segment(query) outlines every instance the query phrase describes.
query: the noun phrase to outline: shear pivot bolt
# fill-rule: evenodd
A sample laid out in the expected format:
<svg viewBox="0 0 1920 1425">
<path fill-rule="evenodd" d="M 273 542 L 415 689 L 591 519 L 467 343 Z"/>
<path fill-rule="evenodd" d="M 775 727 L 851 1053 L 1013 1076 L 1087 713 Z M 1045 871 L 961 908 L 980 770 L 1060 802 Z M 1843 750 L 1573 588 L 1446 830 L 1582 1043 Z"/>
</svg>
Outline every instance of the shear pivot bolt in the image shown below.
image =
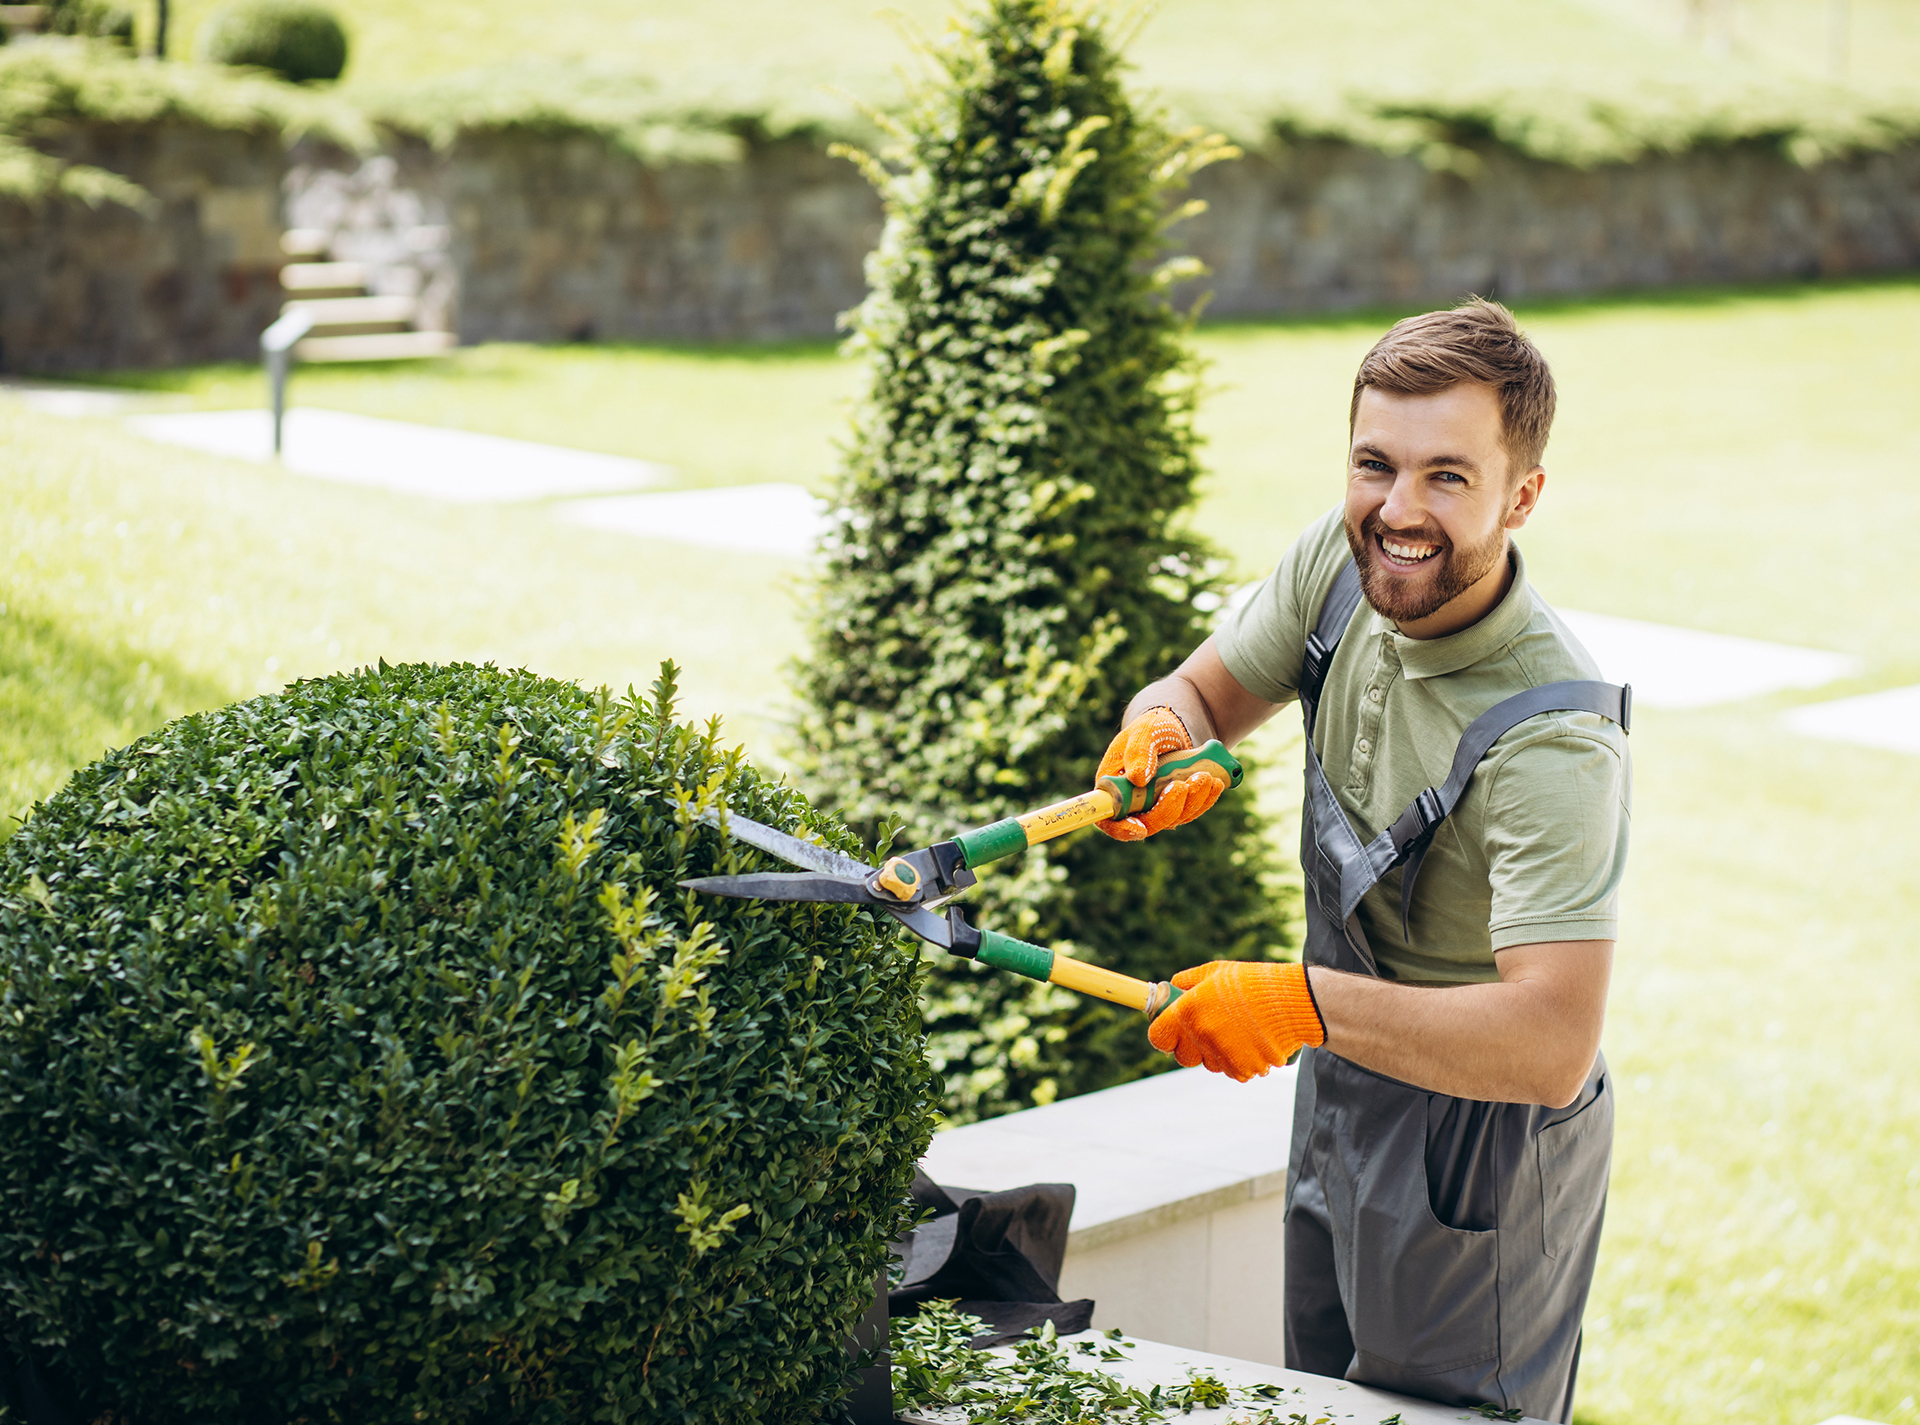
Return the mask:
<svg viewBox="0 0 1920 1425">
<path fill-rule="evenodd" d="M 878 886 L 901 900 L 910 900 L 918 889 L 919 877 L 913 866 L 903 858 L 897 857 L 888 861 L 881 869 L 876 878 Z"/>
</svg>

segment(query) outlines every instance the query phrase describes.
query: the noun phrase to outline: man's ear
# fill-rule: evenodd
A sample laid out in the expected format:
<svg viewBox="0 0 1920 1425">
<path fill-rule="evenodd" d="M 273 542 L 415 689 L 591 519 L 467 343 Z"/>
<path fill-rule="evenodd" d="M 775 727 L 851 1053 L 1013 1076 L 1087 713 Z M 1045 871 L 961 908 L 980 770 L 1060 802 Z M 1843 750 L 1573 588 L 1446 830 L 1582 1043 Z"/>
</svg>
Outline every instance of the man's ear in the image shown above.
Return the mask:
<svg viewBox="0 0 1920 1425">
<path fill-rule="evenodd" d="M 1516 531 L 1522 528 L 1537 506 L 1546 478 L 1546 473 L 1543 467 L 1535 465 L 1515 488 L 1510 498 L 1509 510 L 1504 521 L 1504 527 L 1509 531 Z"/>
</svg>

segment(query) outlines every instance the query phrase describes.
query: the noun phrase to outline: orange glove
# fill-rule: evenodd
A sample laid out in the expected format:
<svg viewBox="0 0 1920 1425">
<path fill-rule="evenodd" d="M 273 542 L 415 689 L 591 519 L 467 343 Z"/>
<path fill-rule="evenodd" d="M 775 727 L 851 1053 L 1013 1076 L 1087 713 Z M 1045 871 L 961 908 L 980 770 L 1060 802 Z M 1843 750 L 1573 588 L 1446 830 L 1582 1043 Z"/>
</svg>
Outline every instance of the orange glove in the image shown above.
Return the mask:
<svg viewBox="0 0 1920 1425">
<path fill-rule="evenodd" d="M 1184 1068 L 1200 1064 L 1243 1083 L 1289 1061 L 1304 1045 L 1321 1046 L 1325 1041 L 1325 1028 L 1302 965 L 1243 961 L 1215 961 L 1181 971 L 1171 982 L 1185 993 L 1151 1023 L 1148 1037 L 1155 1048 L 1173 1054 Z"/>
<path fill-rule="evenodd" d="M 1155 778 L 1162 757 L 1192 748 L 1194 744 L 1183 723 L 1170 707 L 1158 706 L 1149 709 L 1114 736 L 1100 763 L 1097 776 L 1123 776 L 1137 787 L 1145 787 Z M 1199 775 L 1170 784 L 1151 808 L 1139 815 L 1096 822 L 1098 829 L 1117 840 L 1132 842 L 1195 819 L 1213 805 L 1228 784 L 1209 776 Z"/>
</svg>

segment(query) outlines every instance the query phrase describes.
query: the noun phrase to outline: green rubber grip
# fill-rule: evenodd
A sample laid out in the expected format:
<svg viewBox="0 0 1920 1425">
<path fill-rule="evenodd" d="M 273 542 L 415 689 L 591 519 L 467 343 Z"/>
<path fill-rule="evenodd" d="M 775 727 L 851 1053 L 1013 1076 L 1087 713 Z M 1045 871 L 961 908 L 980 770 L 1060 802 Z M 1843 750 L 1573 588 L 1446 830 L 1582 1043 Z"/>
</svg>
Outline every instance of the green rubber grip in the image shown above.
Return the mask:
<svg viewBox="0 0 1920 1425">
<path fill-rule="evenodd" d="M 1242 767 L 1219 740 L 1211 740 L 1203 745 L 1163 760 L 1159 765 L 1154 780 L 1145 787 L 1138 787 L 1122 776 L 1107 776 L 1099 779 L 1099 785 L 1113 796 L 1119 804 L 1118 816 L 1135 815 L 1151 808 L 1170 781 L 1178 775 L 1203 762 L 1210 762 L 1225 775 L 1230 789 L 1241 785 L 1245 773 Z"/>
<path fill-rule="evenodd" d="M 997 933 L 983 928 L 980 932 L 980 945 L 975 957 L 985 964 L 1044 982 L 1049 980 L 1053 968 L 1054 954 L 1052 950 Z"/>
<path fill-rule="evenodd" d="M 1025 830 L 1017 818 L 1007 818 L 984 827 L 958 834 L 953 839 L 960 849 L 968 867 L 976 867 L 991 861 L 1025 850 L 1029 844 Z"/>
</svg>

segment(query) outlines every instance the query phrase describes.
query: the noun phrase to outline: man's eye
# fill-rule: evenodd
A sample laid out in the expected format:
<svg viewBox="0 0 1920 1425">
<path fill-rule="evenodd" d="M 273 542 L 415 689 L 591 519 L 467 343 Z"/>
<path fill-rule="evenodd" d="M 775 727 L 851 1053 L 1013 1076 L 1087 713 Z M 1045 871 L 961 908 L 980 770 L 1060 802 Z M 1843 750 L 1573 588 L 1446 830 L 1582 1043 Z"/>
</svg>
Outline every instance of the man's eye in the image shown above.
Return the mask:
<svg viewBox="0 0 1920 1425">
<path fill-rule="evenodd" d="M 1378 460 L 1366 459 L 1361 462 L 1362 468 L 1370 471 L 1390 473 L 1390 467 Z"/>
<path fill-rule="evenodd" d="M 1464 477 L 1456 472 L 1446 471 L 1442 471 L 1437 473 L 1435 478 L 1444 481 L 1450 481 L 1458 483 L 1464 483 Z"/>
</svg>

